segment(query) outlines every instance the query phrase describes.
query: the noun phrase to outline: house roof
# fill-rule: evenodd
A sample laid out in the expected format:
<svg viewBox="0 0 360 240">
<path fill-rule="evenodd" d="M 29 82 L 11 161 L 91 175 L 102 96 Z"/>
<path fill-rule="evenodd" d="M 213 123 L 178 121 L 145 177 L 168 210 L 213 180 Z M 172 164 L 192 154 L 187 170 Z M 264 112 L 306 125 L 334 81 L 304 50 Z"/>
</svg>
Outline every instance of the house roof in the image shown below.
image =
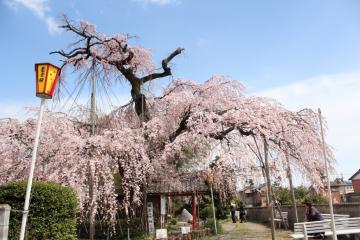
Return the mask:
<svg viewBox="0 0 360 240">
<path fill-rule="evenodd" d="M 241 190 L 239 191 L 242 192 L 243 192 L 247 190 L 253 190 L 257 189 L 260 190 L 265 187 L 266 187 L 266 183 L 260 183 L 262 184 L 258 184 L 257 186 L 251 185 L 253 186 L 247 186 Z"/>
<path fill-rule="evenodd" d="M 180 194 L 191 194 L 195 192 L 209 192 L 209 187 L 206 183 L 204 179 L 201 175 L 201 172 L 198 172 L 194 174 L 185 174 L 181 176 L 175 176 L 169 179 L 153 179 L 149 184 L 147 188 L 147 194 L 171 194 L 175 195 Z"/>
<path fill-rule="evenodd" d="M 345 181 L 341 178 L 336 178 L 335 180 L 330 182 L 331 187 L 342 186 L 352 186 L 352 182 L 350 181 Z"/>
<path fill-rule="evenodd" d="M 360 168 L 354 175 L 349 178 L 349 180 L 351 180 L 360 173 Z"/>
</svg>

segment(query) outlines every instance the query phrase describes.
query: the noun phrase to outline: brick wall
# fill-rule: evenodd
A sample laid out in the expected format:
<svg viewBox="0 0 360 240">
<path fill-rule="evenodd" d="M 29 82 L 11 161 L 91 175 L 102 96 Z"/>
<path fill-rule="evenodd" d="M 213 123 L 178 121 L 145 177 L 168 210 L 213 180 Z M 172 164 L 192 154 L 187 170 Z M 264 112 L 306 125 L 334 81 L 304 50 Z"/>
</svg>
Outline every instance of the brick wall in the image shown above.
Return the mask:
<svg viewBox="0 0 360 240">
<path fill-rule="evenodd" d="M 354 189 L 354 192 L 360 193 L 360 179 L 354 179 L 353 178 L 352 183 Z"/>
<path fill-rule="evenodd" d="M 336 191 L 337 192 L 331 192 L 332 195 L 333 203 L 337 203 L 336 204 L 341 202 L 341 199 L 340 192 Z"/>
</svg>

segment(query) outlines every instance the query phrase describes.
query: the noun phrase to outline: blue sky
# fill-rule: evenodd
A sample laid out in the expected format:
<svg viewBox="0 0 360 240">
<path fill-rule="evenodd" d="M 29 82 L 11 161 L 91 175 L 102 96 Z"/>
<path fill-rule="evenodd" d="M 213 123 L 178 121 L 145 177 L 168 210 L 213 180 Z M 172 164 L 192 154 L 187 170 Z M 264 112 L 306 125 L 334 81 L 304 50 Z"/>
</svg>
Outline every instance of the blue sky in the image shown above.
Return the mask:
<svg viewBox="0 0 360 240">
<path fill-rule="evenodd" d="M 304 0 L 300 1 L 278 0 L 225 1 L 205 0 L 117 0 L 91 1 L 11 0 L 0 0 L 1 74 L 0 117 L 24 117 L 22 107 L 39 104 L 35 96 L 34 63 L 48 61 L 59 65 L 59 57 L 48 55 L 50 51 L 66 48 L 73 39 L 73 35 L 59 31 L 56 27 L 59 23 L 61 14 L 65 14 L 72 20 L 84 19 L 95 24 L 100 32 L 111 35 L 119 32 L 139 36 L 133 43 L 152 49 L 157 64 L 165 56 L 178 47 L 185 47 L 185 53 L 173 60 L 173 75 L 202 82 L 214 74 L 224 74 L 241 81 L 247 86 L 247 93 L 276 98 L 286 106 L 294 110 L 304 107 L 321 108 L 329 123 L 328 142 L 334 146 L 338 164 L 338 172 L 348 178 L 360 168 L 356 145 L 360 142 L 360 19 L 360 2 L 356 0 Z M 124 102 L 130 94 L 119 86 L 114 91 Z M 167 82 L 163 80 L 158 85 L 163 85 Z M 75 77 L 68 73 L 70 79 Z"/>
</svg>

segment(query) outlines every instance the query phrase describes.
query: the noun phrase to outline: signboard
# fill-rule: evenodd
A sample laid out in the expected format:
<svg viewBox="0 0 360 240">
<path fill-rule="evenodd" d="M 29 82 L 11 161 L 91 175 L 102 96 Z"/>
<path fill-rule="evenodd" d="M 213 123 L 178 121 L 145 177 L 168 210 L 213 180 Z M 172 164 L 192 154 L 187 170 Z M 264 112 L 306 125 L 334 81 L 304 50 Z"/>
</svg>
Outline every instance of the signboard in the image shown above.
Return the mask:
<svg viewBox="0 0 360 240">
<path fill-rule="evenodd" d="M 155 233 L 154 221 L 153 210 L 153 204 L 152 202 L 148 202 L 147 204 L 147 208 L 148 222 L 149 232 L 151 233 Z"/>
<path fill-rule="evenodd" d="M 165 227 L 165 223 L 166 207 L 166 196 L 164 195 L 160 195 L 160 227 L 163 228 Z"/>
<path fill-rule="evenodd" d="M 166 239 L 168 238 L 167 233 L 167 229 L 156 229 L 156 239 Z"/>
<path fill-rule="evenodd" d="M 161 207 L 161 215 L 166 215 L 166 197 L 165 195 L 161 195 L 160 203 Z"/>
</svg>

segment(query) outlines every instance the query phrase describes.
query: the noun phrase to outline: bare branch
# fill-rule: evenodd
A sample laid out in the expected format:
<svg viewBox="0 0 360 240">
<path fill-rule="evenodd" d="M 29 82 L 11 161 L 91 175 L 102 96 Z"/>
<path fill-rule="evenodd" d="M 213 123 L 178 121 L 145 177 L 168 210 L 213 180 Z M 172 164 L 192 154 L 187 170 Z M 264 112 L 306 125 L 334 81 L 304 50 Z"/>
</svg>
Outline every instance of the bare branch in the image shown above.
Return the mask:
<svg viewBox="0 0 360 240">
<path fill-rule="evenodd" d="M 148 81 L 154 80 L 154 79 L 163 77 L 171 75 L 171 70 L 168 66 L 168 63 L 176 56 L 182 53 L 183 50 L 184 52 L 184 48 L 178 48 L 173 52 L 168 56 L 168 57 L 163 60 L 162 59 L 162 64 L 163 72 L 159 73 L 154 73 L 141 78 L 141 81 L 144 83 Z"/>
<path fill-rule="evenodd" d="M 176 138 L 178 136 L 182 133 L 187 129 L 187 120 L 189 119 L 191 112 L 191 110 L 190 105 L 187 110 L 184 112 L 181 122 L 180 120 L 179 126 L 169 137 L 170 142 L 173 142 Z"/>
</svg>

